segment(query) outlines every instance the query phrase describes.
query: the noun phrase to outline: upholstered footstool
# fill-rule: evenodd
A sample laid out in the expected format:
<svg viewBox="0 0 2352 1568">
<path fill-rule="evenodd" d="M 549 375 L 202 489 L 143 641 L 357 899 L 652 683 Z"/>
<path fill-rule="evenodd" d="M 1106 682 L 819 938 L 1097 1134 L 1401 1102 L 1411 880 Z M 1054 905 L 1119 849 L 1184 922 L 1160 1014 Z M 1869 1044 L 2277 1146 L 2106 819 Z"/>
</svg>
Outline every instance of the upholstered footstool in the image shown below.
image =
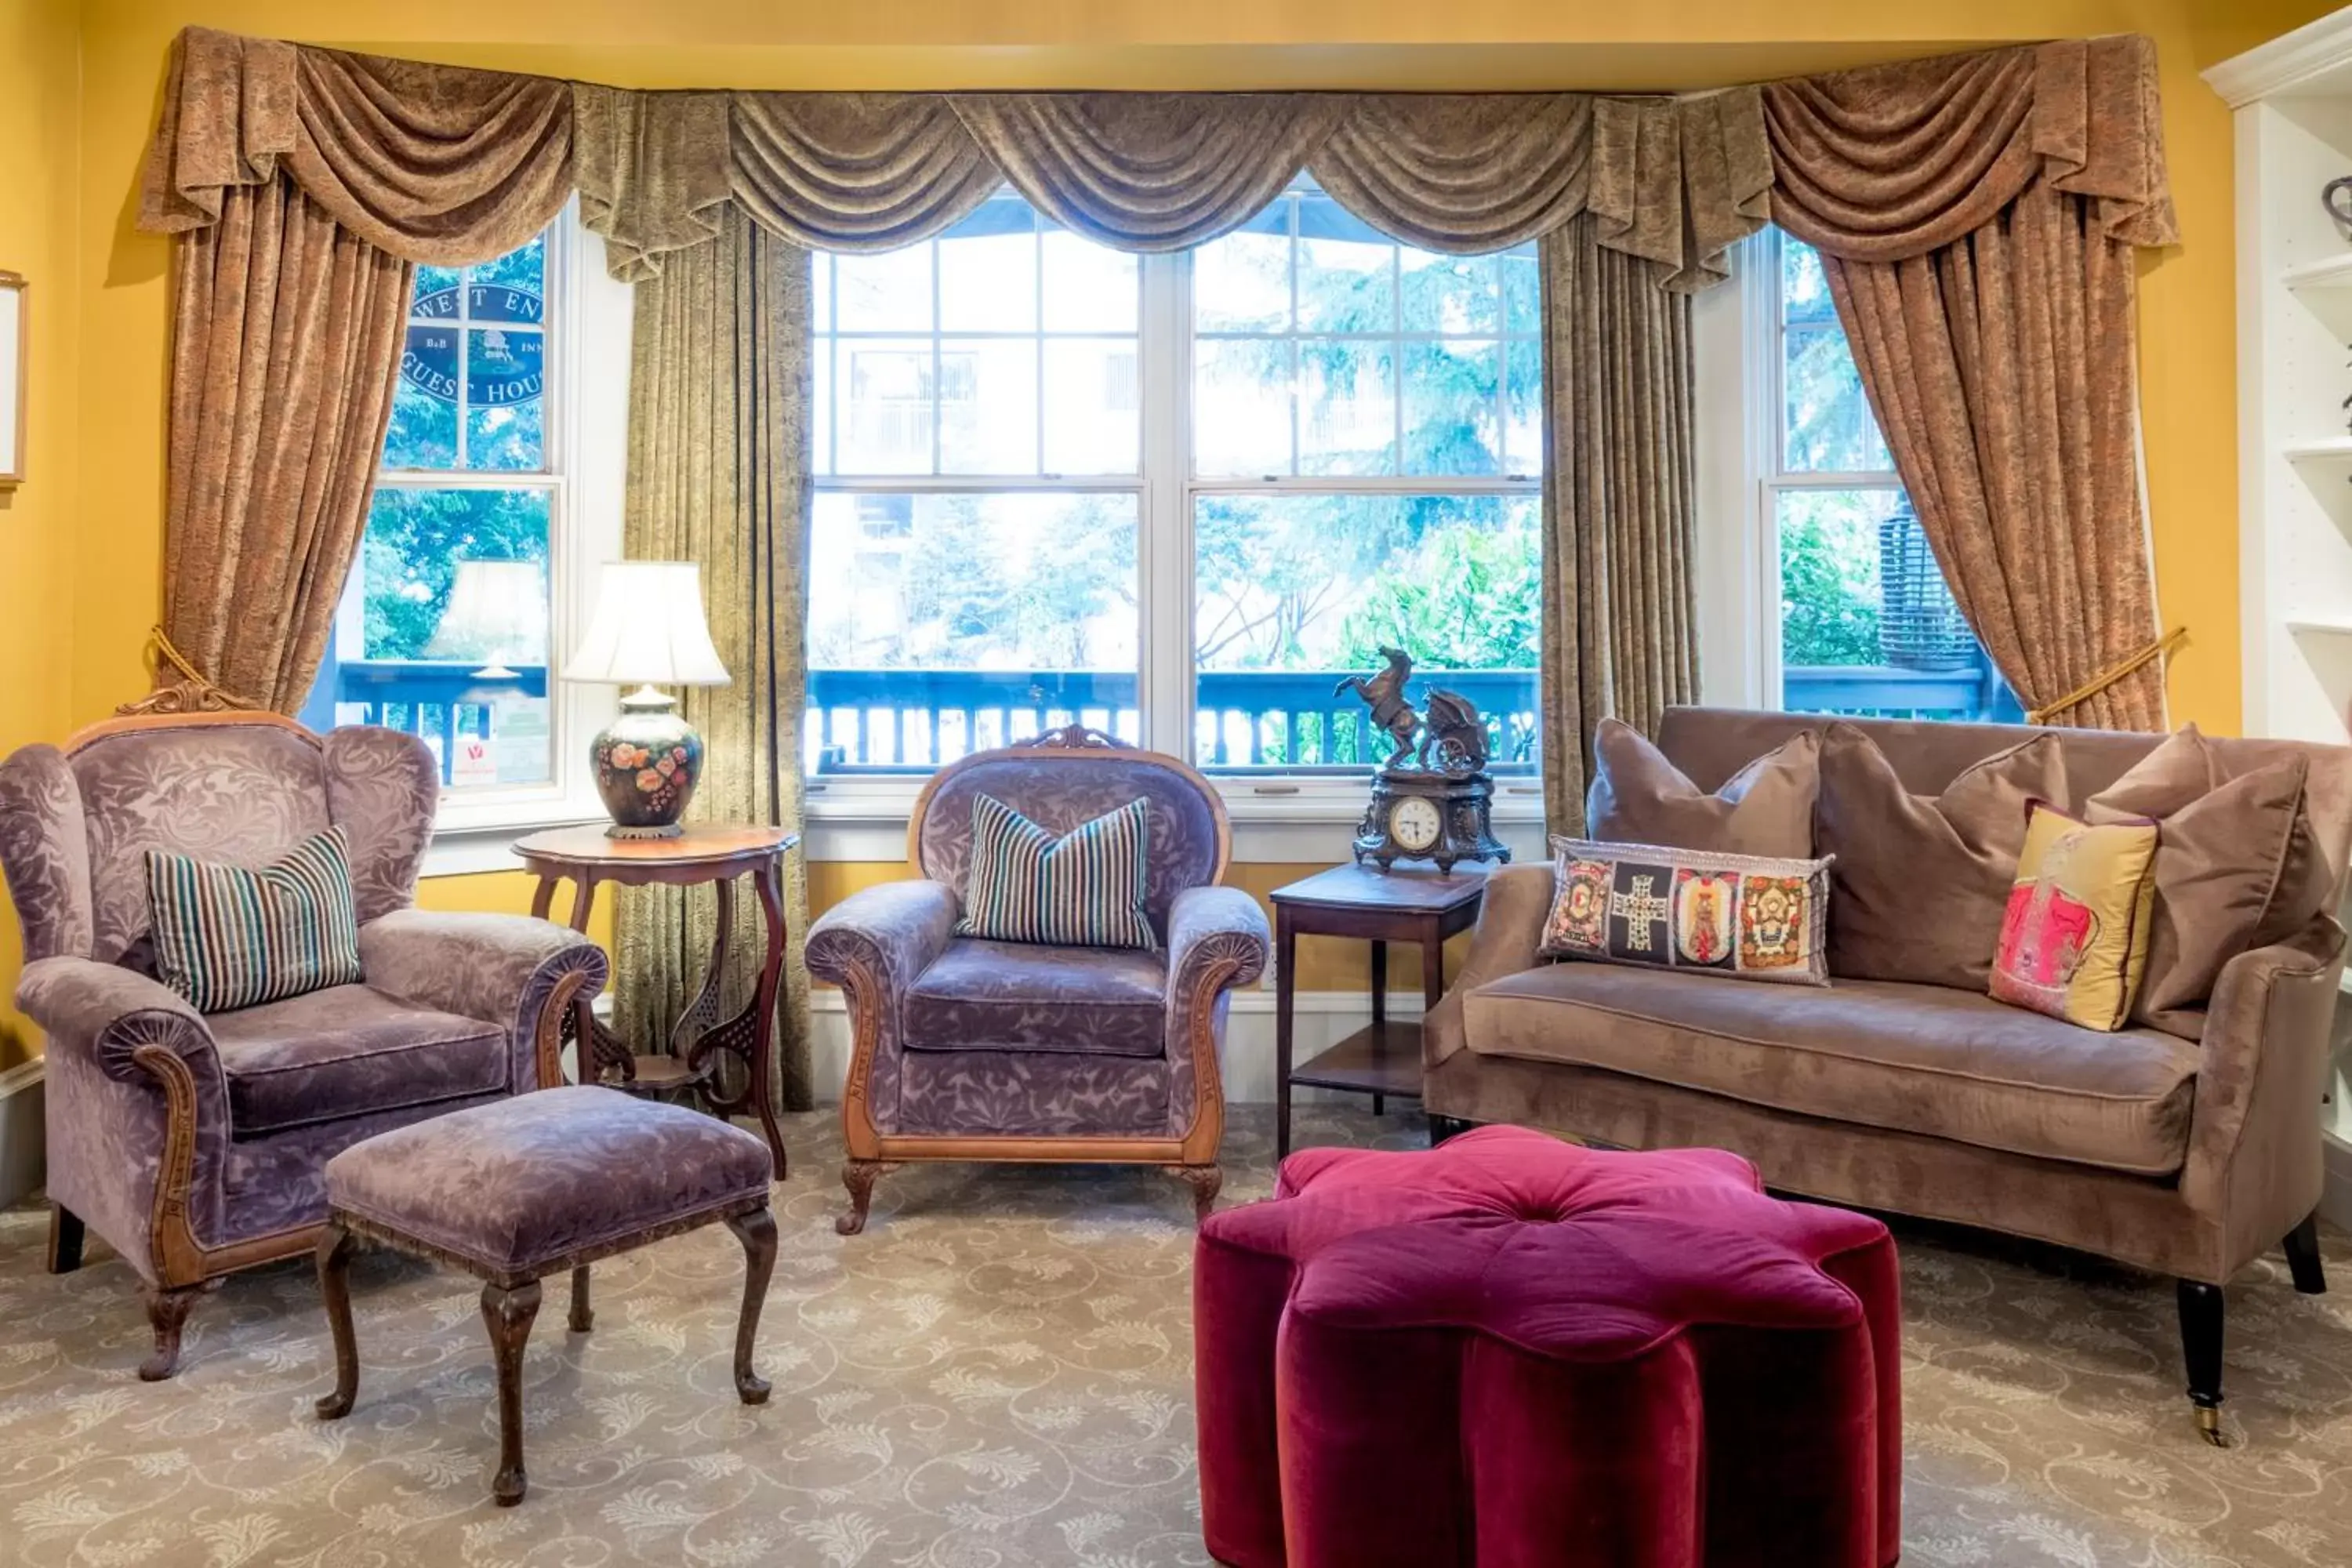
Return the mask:
<svg viewBox="0 0 2352 1568">
<path fill-rule="evenodd" d="M 346 1268 L 362 1240 L 448 1264 L 484 1279 L 480 1306 L 496 1361 L 501 1450 L 492 1494 L 500 1506 L 520 1502 L 528 1485 L 522 1458 L 520 1376 L 523 1350 L 540 1304 L 541 1276 L 571 1270 L 570 1329 L 583 1333 L 592 1327 L 589 1266 L 599 1260 L 715 1222 L 727 1223 L 745 1247 L 748 1267 L 732 1363 L 737 1393 L 745 1404 L 763 1403 L 771 1388 L 751 1368 L 758 1320 L 772 1271 L 777 1237 L 768 1205 L 772 1165 L 762 1139 L 706 1115 L 591 1085 L 542 1090 L 387 1131 L 339 1152 L 324 1167 L 331 1215 L 316 1257 L 336 1353 L 337 1386 L 316 1405 L 321 1419 L 339 1419 L 352 1409 L 359 1374 Z"/>
<path fill-rule="evenodd" d="M 1311 1149 L 1285 1162 L 1274 1200 L 1213 1215 L 1195 1243 L 1196 1377 L 1204 1531 L 1210 1552 L 1239 1568 L 1505 1568 L 1885 1567 L 1899 1557 L 1899 1305 L 1895 1252 L 1885 1226 L 1869 1216 L 1766 1197 L 1749 1164 L 1720 1152 L 1603 1152 L 1520 1129 L 1490 1127 L 1423 1152 Z"/>
</svg>

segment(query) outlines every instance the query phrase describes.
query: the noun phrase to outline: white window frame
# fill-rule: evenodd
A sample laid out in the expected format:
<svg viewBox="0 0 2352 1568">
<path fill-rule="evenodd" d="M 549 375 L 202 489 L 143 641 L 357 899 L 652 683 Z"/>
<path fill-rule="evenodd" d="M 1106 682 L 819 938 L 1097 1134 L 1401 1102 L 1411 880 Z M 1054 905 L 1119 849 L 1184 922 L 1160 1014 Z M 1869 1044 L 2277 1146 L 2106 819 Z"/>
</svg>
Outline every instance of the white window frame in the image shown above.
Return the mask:
<svg viewBox="0 0 2352 1568">
<path fill-rule="evenodd" d="M 1780 495 L 1795 490 L 1903 489 L 1895 470 L 1794 471 L 1786 467 L 1784 384 L 1789 331 L 1784 310 L 1781 231 L 1769 224 L 1733 249 L 1735 285 L 1701 295 L 1694 314 L 1699 380 L 1698 447 L 1702 501 L 1701 600 L 1717 606 L 1735 633 L 1725 640 L 1725 656 L 1703 664 L 1703 689 L 1709 700 L 1778 710 L 1782 701 L 1781 580 L 1778 523 Z M 1727 519 L 1735 526 L 1708 525 L 1707 510 L 1721 510 L 1735 452 L 1739 496 Z M 1736 356 L 1738 396 L 1710 395 L 1709 386 L 1724 387 L 1723 367 Z"/>
<path fill-rule="evenodd" d="M 622 505 L 625 469 L 632 289 L 608 277 L 603 240 L 581 226 L 575 198 L 547 229 L 544 374 L 548 468 L 542 472 L 379 470 L 377 484 L 429 489 L 543 487 L 550 492 L 550 610 L 549 684 L 551 777 L 538 784 L 444 790 L 424 868 L 426 877 L 520 868 L 509 847 L 519 832 L 596 820 L 604 815 L 586 758 L 587 742 L 618 710 L 615 689 L 560 680 L 561 668 L 588 616 L 599 567 L 621 555 Z M 356 571 L 338 618 L 352 616 L 359 602 Z"/>
<path fill-rule="evenodd" d="M 814 489 L 848 493 L 1059 491 L 1139 493 L 1139 727 L 1144 746 L 1192 762 L 1195 715 L 1193 520 L 1196 499 L 1211 494 L 1538 495 L 1540 476 L 1306 477 L 1200 478 L 1192 471 L 1192 401 L 1194 354 L 1191 252 L 1140 256 L 1141 310 L 1137 339 L 1141 436 L 1139 476 L 827 476 L 814 480 Z M 1367 795 L 1365 774 L 1211 774 L 1234 825 L 1236 860 L 1329 864 L 1345 858 Z M 806 782 L 807 854 L 815 859 L 897 859 L 905 854 L 908 818 L 929 774 L 811 775 Z M 1493 814 L 1500 835 L 1522 857 L 1541 857 L 1543 806 L 1539 777 L 1498 780 Z"/>
</svg>

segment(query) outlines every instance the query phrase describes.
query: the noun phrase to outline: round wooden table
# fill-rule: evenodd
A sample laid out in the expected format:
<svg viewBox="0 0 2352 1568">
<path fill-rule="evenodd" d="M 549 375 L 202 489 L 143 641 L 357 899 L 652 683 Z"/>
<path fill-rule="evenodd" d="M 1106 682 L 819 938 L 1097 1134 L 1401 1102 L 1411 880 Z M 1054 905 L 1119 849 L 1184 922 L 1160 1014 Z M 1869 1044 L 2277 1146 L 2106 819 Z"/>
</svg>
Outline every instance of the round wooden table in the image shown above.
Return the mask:
<svg viewBox="0 0 2352 1568">
<path fill-rule="evenodd" d="M 756 1110 L 780 1180 L 786 1172 L 786 1154 L 777 1117 L 773 1029 L 786 936 L 782 894 L 782 858 L 799 843 L 799 835 L 772 826 L 702 826 L 668 838 L 614 838 L 597 826 L 540 831 L 516 842 L 514 851 L 539 879 L 531 913 L 547 918 L 558 880 L 569 879 L 576 887 L 569 925 L 584 933 L 599 885 L 715 885 L 718 903 L 715 941 L 701 984 L 672 1029 L 667 1055 L 635 1056 L 595 1019 L 585 998 L 575 1005 L 574 1024 L 583 1081 L 598 1081 L 613 1071 L 623 1087 L 641 1093 L 694 1090 L 723 1115 Z M 751 875 L 765 919 L 765 955 L 753 999 L 731 1018 L 719 1017 L 734 910 L 735 878 Z M 716 1058 L 722 1054 L 741 1067 L 741 1088 L 722 1085 Z"/>
</svg>

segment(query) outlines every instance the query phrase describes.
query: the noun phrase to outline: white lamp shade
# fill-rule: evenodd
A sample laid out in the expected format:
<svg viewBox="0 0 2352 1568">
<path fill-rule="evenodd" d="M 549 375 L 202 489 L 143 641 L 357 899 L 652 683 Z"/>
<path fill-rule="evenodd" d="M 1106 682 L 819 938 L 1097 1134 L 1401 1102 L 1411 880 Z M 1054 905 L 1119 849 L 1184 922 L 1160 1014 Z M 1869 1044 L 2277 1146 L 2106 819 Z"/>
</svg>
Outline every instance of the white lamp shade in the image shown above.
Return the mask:
<svg viewBox="0 0 2352 1568">
<path fill-rule="evenodd" d="M 698 566 L 693 563 L 627 561 L 605 563 L 601 570 L 595 605 L 584 637 L 562 674 L 566 680 L 625 685 L 719 686 L 730 679 L 709 637 L 700 592 Z"/>
</svg>

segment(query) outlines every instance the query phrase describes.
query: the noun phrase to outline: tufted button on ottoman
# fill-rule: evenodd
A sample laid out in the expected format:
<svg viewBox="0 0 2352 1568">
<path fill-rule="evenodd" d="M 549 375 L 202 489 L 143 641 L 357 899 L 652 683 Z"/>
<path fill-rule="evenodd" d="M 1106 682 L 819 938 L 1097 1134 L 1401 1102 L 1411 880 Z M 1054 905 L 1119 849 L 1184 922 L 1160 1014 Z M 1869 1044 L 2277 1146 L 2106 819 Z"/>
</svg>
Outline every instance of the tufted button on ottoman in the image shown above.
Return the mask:
<svg viewBox="0 0 2352 1568">
<path fill-rule="evenodd" d="M 758 1321 L 772 1271 L 778 1237 L 768 1205 L 773 1163 L 764 1140 L 716 1119 L 597 1086 L 551 1088 L 400 1128 L 353 1144 L 324 1166 L 330 1213 L 316 1258 L 336 1352 L 337 1387 L 316 1404 L 321 1419 L 340 1419 L 353 1408 L 359 1372 L 347 1277 L 351 1252 L 362 1240 L 451 1265 L 485 1280 L 480 1306 L 496 1362 L 501 1445 L 492 1496 L 500 1506 L 517 1504 L 528 1489 L 521 1447 L 520 1373 L 524 1346 L 540 1304 L 541 1276 L 570 1270 L 572 1331 L 591 1329 L 590 1264 L 711 1223 L 726 1222 L 746 1249 L 747 1273 L 734 1351 L 733 1379 L 742 1403 L 763 1404 L 771 1389 L 751 1369 Z"/>
<path fill-rule="evenodd" d="M 1285 1162 L 1275 1199 L 1213 1215 L 1196 1241 L 1195 1341 L 1204 1533 L 1211 1552 L 1239 1568 L 1885 1568 L 1899 1557 L 1899 1300 L 1895 1250 L 1884 1225 L 1865 1215 L 1767 1197 L 1748 1163 L 1725 1152 L 1609 1152 L 1580 1148 L 1527 1130 L 1496 1127 L 1466 1133 L 1427 1153 L 1312 1149 Z"/>
</svg>

